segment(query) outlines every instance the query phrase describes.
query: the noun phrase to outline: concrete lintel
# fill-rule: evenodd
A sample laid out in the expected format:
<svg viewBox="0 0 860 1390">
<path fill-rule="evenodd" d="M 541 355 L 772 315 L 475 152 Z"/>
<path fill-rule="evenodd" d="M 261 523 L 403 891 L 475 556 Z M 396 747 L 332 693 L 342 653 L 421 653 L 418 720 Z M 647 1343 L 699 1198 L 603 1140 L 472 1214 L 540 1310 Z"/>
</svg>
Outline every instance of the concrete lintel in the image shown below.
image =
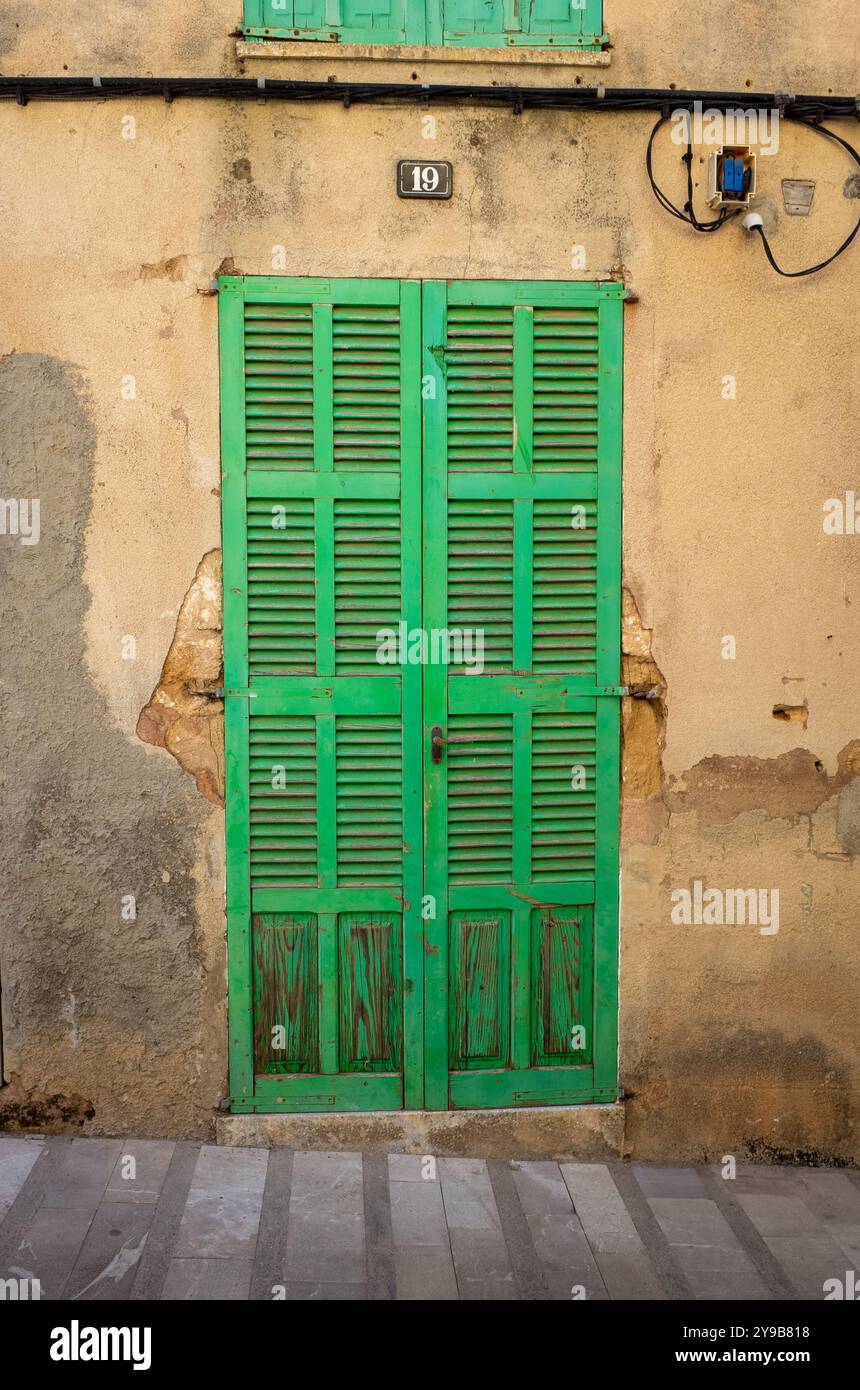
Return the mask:
<svg viewBox="0 0 860 1390">
<path fill-rule="evenodd" d="M 380 63 L 476 63 L 493 66 L 566 67 L 608 68 L 611 62 L 611 51 L 584 51 L 575 49 L 485 48 L 401 45 L 379 45 L 301 41 L 264 40 L 259 42 L 237 41 L 236 49 L 239 59 L 317 59 L 330 63 L 347 60 Z"/>
<path fill-rule="evenodd" d="M 217 1144 L 226 1146 L 285 1147 L 301 1151 L 354 1151 L 466 1157 L 607 1161 L 624 1155 L 624 1108 L 619 1103 L 575 1106 L 433 1112 L 428 1111 L 303 1114 L 218 1115 L 215 1122 Z"/>
</svg>

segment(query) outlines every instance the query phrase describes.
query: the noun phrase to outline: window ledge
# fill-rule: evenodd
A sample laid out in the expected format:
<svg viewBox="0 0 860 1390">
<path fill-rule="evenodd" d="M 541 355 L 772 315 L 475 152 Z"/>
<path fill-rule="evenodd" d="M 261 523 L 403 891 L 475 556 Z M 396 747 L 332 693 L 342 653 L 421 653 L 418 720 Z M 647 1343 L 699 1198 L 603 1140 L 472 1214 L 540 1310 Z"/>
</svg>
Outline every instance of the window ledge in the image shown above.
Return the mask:
<svg viewBox="0 0 860 1390">
<path fill-rule="evenodd" d="M 289 60 L 293 59 L 325 61 L 329 65 L 334 61 L 357 60 L 413 63 L 477 63 L 501 66 L 608 68 L 611 61 L 611 51 L 584 51 L 575 49 L 493 48 L 473 48 L 454 46 L 377 45 L 304 41 L 263 40 L 258 42 L 238 41 L 236 47 L 237 56 L 241 59 Z"/>
</svg>

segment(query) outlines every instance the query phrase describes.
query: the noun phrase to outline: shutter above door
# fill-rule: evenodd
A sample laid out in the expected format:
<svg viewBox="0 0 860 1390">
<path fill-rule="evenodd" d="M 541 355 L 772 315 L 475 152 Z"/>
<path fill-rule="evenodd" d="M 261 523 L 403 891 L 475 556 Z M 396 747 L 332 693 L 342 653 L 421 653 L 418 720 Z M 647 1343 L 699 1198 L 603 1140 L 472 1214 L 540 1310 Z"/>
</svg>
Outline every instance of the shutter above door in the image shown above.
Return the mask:
<svg viewBox="0 0 860 1390">
<path fill-rule="evenodd" d="M 543 47 L 575 47 L 597 51 L 609 41 L 603 31 L 603 0 L 533 0 L 519 5 L 513 0 L 244 0 L 243 34 L 252 39 L 307 40 L 362 44 L 393 44 L 484 47 L 532 46 Z"/>
</svg>

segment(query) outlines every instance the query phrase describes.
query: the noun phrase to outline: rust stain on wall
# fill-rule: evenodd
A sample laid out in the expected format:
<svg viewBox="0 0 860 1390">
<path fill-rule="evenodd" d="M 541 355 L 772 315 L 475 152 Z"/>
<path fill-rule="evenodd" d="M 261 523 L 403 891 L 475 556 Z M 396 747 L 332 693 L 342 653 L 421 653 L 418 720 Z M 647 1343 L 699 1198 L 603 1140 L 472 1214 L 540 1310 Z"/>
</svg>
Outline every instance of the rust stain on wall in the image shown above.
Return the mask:
<svg viewBox="0 0 860 1390">
<path fill-rule="evenodd" d="M 205 798 L 218 806 L 224 806 L 224 703 L 216 694 L 223 681 L 223 630 L 220 550 L 212 550 L 203 557 L 180 608 L 175 631 L 158 684 L 138 720 L 136 733 L 143 741 L 166 749 L 195 780 L 198 789 Z"/>
</svg>

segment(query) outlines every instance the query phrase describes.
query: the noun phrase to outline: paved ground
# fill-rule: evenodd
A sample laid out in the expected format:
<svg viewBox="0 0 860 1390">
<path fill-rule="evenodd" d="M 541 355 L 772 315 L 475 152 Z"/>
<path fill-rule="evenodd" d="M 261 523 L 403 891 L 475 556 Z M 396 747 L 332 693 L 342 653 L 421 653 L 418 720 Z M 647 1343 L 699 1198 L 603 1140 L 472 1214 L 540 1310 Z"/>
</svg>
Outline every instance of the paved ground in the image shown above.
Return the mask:
<svg viewBox="0 0 860 1390">
<path fill-rule="evenodd" d="M 735 1181 L 723 1180 L 719 1168 L 519 1162 L 234 1149 L 156 1141 L 0 1137 L 0 1279 L 39 1280 L 42 1299 L 551 1299 L 662 1298 L 823 1299 L 823 1282 L 860 1270 L 860 1172 L 739 1166 Z"/>
</svg>

